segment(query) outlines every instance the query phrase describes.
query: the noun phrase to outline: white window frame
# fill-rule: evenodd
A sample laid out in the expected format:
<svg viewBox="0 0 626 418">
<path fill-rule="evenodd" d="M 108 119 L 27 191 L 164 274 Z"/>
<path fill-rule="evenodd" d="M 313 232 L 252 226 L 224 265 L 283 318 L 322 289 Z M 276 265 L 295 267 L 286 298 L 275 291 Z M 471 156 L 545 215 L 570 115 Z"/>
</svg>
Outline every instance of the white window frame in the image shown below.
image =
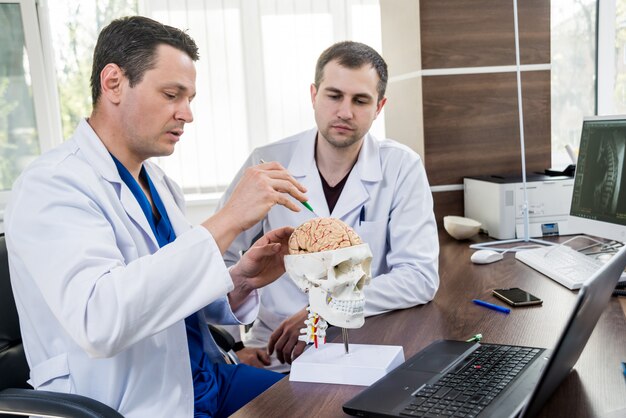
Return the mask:
<svg viewBox="0 0 626 418">
<path fill-rule="evenodd" d="M 32 86 L 33 101 L 40 151 L 42 153 L 50 149 L 62 141 L 60 111 L 58 96 L 51 58 L 51 48 L 46 48 L 48 52 L 44 51 L 41 40 L 41 28 L 46 26 L 47 22 L 39 18 L 38 8 L 43 6 L 34 0 L 0 0 L 0 4 L 19 4 L 22 18 L 21 24 L 24 31 L 24 37 L 29 63 Z M 2 224 L 5 209 L 11 191 L 0 191 L 0 233 L 4 230 Z M 48 15 L 42 12 L 43 17 Z"/>
</svg>

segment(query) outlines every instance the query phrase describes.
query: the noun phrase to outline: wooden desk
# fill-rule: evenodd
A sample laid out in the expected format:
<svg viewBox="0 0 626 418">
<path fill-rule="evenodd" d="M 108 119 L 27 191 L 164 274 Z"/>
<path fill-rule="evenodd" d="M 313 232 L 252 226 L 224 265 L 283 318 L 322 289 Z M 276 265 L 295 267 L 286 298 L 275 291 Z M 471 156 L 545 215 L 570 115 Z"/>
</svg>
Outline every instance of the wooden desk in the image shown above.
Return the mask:
<svg viewBox="0 0 626 418">
<path fill-rule="evenodd" d="M 426 305 L 367 318 L 363 328 L 350 331 L 350 343 L 403 345 L 406 359 L 438 338 L 464 340 L 477 333 L 483 333 L 483 342 L 521 345 L 553 348 L 578 295 L 514 259 L 514 254 L 508 252 L 502 261 L 487 265 L 474 265 L 470 261 L 469 241 L 456 242 L 443 231 L 440 235 L 440 288 L 434 300 Z M 574 369 L 557 390 L 542 411 L 542 417 L 626 417 L 626 380 L 621 369 L 621 361 L 626 361 L 626 319 L 617 298 L 613 297 L 604 312 Z M 365 388 L 356 386 L 292 382 L 286 377 L 236 413 L 234 417 L 348 417 L 342 411 L 342 404 Z M 543 306 L 514 308 L 508 316 L 473 304 L 471 300 L 475 298 L 502 304 L 490 294 L 493 288 L 520 287 L 543 299 Z M 338 332 L 328 338 L 332 342 L 342 342 Z"/>
</svg>

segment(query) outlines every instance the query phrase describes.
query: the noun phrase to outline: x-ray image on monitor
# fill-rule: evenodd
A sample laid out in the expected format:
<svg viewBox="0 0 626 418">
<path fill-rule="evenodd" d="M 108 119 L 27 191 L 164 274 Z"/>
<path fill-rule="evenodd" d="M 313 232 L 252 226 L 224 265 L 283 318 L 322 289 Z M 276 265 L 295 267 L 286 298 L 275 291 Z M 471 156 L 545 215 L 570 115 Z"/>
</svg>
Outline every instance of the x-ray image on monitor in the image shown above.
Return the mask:
<svg viewBox="0 0 626 418">
<path fill-rule="evenodd" d="M 614 129 L 603 132 L 598 132 L 598 138 L 589 140 L 587 144 L 587 148 L 584 152 L 586 156 L 583 165 L 581 174 L 582 178 L 581 203 L 589 208 L 591 212 L 600 215 L 614 216 L 617 212 L 618 198 L 621 189 L 625 144 L 624 132 Z"/>
<path fill-rule="evenodd" d="M 590 120 L 585 120 L 583 124 L 572 199 L 571 215 L 575 217 L 612 224 L 613 228 L 622 229 L 619 233 L 620 238 L 623 234 L 622 226 L 626 226 L 626 119 L 603 119 L 595 118 Z M 593 224 L 595 230 L 600 224 Z M 604 236 L 601 232 L 597 236 Z"/>
</svg>

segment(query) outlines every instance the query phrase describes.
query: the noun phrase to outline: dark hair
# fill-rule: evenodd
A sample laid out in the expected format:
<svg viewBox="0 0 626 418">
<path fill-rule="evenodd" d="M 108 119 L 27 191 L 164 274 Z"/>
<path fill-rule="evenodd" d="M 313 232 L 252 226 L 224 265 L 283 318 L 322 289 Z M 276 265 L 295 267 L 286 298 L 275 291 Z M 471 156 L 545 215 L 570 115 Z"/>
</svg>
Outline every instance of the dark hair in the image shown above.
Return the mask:
<svg viewBox="0 0 626 418">
<path fill-rule="evenodd" d="M 357 69 L 367 64 L 371 65 L 376 71 L 379 77 L 379 81 L 377 86 L 378 98 L 379 101 L 384 98 L 388 78 L 387 65 L 382 57 L 372 48 L 362 43 L 350 41 L 343 41 L 334 44 L 325 50 L 318 59 L 315 74 L 315 86 L 318 87 L 322 83 L 324 67 L 331 61 L 336 60 L 341 66 L 352 69 Z"/>
<path fill-rule="evenodd" d="M 94 51 L 91 79 L 92 104 L 95 108 L 101 94 L 100 73 L 107 64 L 112 63 L 117 64 L 124 72 L 129 81 L 129 85 L 133 87 L 141 81 L 146 71 L 155 67 L 156 49 L 160 44 L 167 44 L 184 52 L 194 61 L 199 60 L 198 48 L 194 41 L 188 34 L 181 30 L 142 16 L 130 16 L 114 20 L 100 32 Z"/>
</svg>

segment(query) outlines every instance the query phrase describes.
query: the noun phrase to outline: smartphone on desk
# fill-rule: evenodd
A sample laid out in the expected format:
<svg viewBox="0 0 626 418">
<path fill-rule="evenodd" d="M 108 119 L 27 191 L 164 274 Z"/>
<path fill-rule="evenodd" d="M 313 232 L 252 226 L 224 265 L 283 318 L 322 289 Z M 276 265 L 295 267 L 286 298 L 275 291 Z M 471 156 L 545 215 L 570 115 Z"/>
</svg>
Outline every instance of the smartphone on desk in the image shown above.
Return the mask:
<svg viewBox="0 0 626 418">
<path fill-rule="evenodd" d="M 519 288 L 507 288 L 505 289 L 495 289 L 491 292 L 494 296 L 504 301 L 508 304 L 515 307 L 522 306 L 537 305 L 542 304 L 543 301 L 539 298 Z"/>
</svg>

